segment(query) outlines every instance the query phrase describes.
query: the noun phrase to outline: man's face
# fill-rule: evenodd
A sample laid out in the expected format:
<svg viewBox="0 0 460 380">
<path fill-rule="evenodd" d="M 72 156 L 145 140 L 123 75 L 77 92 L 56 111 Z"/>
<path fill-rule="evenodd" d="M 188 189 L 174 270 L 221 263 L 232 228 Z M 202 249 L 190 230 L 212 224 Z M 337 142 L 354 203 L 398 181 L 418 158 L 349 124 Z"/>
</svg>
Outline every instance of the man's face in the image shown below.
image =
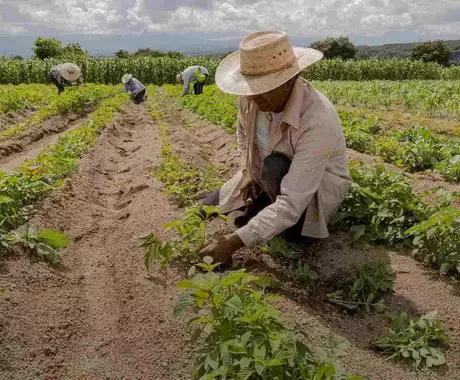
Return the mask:
<svg viewBox="0 0 460 380">
<path fill-rule="evenodd" d="M 293 85 L 298 77 L 296 77 L 277 88 L 269 92 L 263 94 L 252 96 L 249 98 L 255 102 L 259 110 L 263 112 L 273 112 L 277 113 L 283 111 L 291 93 Z"/>
</svg>

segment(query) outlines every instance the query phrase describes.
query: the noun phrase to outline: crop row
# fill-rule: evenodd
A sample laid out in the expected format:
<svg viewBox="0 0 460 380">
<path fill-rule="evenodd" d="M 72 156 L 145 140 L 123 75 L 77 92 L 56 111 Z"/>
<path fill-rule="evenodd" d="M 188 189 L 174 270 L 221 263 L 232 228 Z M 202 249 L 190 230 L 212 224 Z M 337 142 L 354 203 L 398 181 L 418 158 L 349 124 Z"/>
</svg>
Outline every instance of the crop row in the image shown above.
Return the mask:
<svg viewBox="0 0 460 380">
<path fill-rule="evenodd" d="M 23 85 L 16 86 L 10 85 L 4 86 L 0 86 L 0 114 L 17 111 L 25 109 L 35 109 L 50 102 L 52 100 L 57 96 L 57 92 L 54 87 L 36 84 L 28 85 Z"/>
<path fill-rule="evenodd" d="M 111 86 L 90 84 L 86 84 L 77 88 L 70 88 L 59 96 L 51 97 L 49 103 L 39 108 L 37 112 L 30 118 L 18 124 L 11 126 L 1 132 L 0 140 L 4 140 L 21 133 L 28 129 L 39 125 L 52 116 L 59 114 L 64 114 L 70 112 L 75 112 L 80 113 L 85 111 L 88 107 L 92 107 L 98 104 L 105 98 L 122 91 L 121 86 Z"/>
<path fill-rule="evenodd" d="M 123 93 L 105 101 L 92 115 L 92 119 L 78 128 L 63 135 L 55 145 L 46 148 L 34 159 L 28 160 L 14 171 L 10 172 L 0 172 L 0 246 L 9 240 L 9 231 L 15 229 L 27 221 L 33 212 L 34 205 L 42 199 L 53 189 L 63 184 L 63 179 L 71 174 L 78 166 L 77 159 L 95 143 L 96 139 L 103 129 L 108 125 L 127 98 Z"/>
<path fill-rule="evenodd" d="M 450 139 L 431 133 L 428 128 L 412 127 L 404 131 L 395 132 L 377 118 L 360 115 L 356 115 L 352 112 L 342 110 L 338 113 L 342 122 L 348 147 L 361 152 L 376 154 L 383 157 L 386 161 L 408 169 L 410 171 L 420 171 L 430 169 L 437 169 L 448 181 L 460 181 L 460 141 L 456 139 Z M 237 97 L 223 93 L 215 86 L 209 86 L 205 91 L 204 95 L 198 97 L 194 96 L 182 97 L 180 102 L 187 108 L 205 118 L 224 127 L 228 131 L 234 131 L 237 120 Z M 180 95 L 180 90 L 178 86 L 165 85 L 164 87 L 169 95 L 174 97 Z M 360 83 L 355 84 L 356 89 Z"/>
<path fill-rule="evenodd" d="M 145 265 L 149 272 L 153 261 L 165 270 L 174 263 L 188 270 L 188 279 L 179 283 L 177 287 L 186 291 L 178 300 L 174 310 L 174 317 L 179 318 L 187 311 L 191 312 L 192 316 L 187 325 L 193 332 L 192 341 L 200 344 L 199 356 L 192 377 L 196 379 L 227 378 L 252 379 L 314 379 L 331 380 L 337 377 L 343 378 L 340 369 L 330 362 L 330 358 L 326 355 L 320 358 L 304 343 L 305 339 L 300 334 L 290 330 L 283 325 L 277 311 L 271 303 L 274 298 L 265 291 L 270 285 L 270 280 L 250 275 L 244 270 L 219 273 L 213 272 L 217 265 L 205 258 L 203 264 L 197 254 L 199 248 L 208 239 L 207 224 L 211 217 L 219 216 L 220 212 L 217 207 L 203 207 L 204 219 L 197 208 L 189 209 L 185 218 L 168 224 L 166 228 L 175 231 L 177 236 L 173 241 L 165 242 L 152 233 L 141 238 L 141 245 L 145 250 Z M 158 108 L 155 88 L 149 87 L 150 103 L 153 117 L 161 129 L 163 146 L 162 151 L 164 162 L 155 174 L 166 186 L 168 192 L 173 194 L 182 206 L 191 203 L 200 190 L 196 185 L 199 178 L 207 176 L 196 169 L 187 170 L 180 158 L 172 152 L 169 140 L 168 126 L 162 120 L 162 115 Z M 349 377 L 348 380 L 358 380 L 362 377 Z"/>
<path fill-rule="evenodd" d="M 322 60 L 304 71 L 303 76 L 311 80 L 352 80 L 356 81 L 375 80 L 460 80 L 460 67 L 445 68 L 435 63 L 428 63 L 406 60 L 391 60 L 371 59 L 362 61 Z M 130 71 L 144 83 L 158 85 L 175 83 L 175 75 L 187 67 L 193 65 L 201 65 L 207 67 L 210 72 L 210 81 L 214 81 L 214 73 L 220 61 L 207 57 L 190 57 L 185 59 L 140 57 L 123 59 L 111 58 L 81 57 L 73 61 L 82 68 L 84 78 L 88 82 L 111 84 L 117 84 L 124 73 Z M 55 59 L 41 60 L 22 60 L 0 59 L 0 84 L 41 83 L 49 82 L 48 74 L 51 67 L 63 62 Z"/>
<path fill-rule="evenodd" d="M 360 152 L 368 153 L 380 156 L 386 161 L 413 172 L 434 169 L 441 173 L 446 180 L 454 182 L 460 182 L 460 140 L 455 138 L 448 138 L 432 133 L 428 127 L 413 127 L 400 131 L 382 129 L 378 119 L 358 116 L 351 112 L 341 111 L 339 113 L 344 130 L 347 146 Z"/>
<path fill-rule="evenodd" d="M 367 242 L 384 243 L 390 246 L 407 247 L 412 249 L 415 257 L 426 262 L 445 273 L 460 274 L 460 253 L 455 242 L 460 240 L 460 212 L 452 207 L 450 201 L 441 197 L 438 205 L 426 202 L 413 193 L 409 178 L 405 174 L 388 171 L 381 165 L 377 165 L 375 168 L 351 165 L 350 170 L 354 183 L 334 222 L 353 231 L 357 244 Z M 236 97 L 220 93 L 216 88 L 211 86 L 203 96 L 190 96 L 181 98 L 181 103 L 212 121 L 217 122 L 222 118 L 221 113 L 232 114 L 233 126 L 237 117 Z M 347 119 L 348 142 L 354 137 L 358 142 L 376 133 L 377 120 L 366 119 L 367 124 L 365 133 L 360 130 L 362 119 L 357 123 L 350 114 L 343 114 Z M 409 144 L 422 145 L 417 139 L 423 139 L 427 133 L 425 129 L 415 128 L 394 134 L 394 136 L 406 136 L 407 156 L 413 155 L 418 162 L 421 158 L 414 152 L 415 148 Z M 428 132 L 429 136 L 444 144 L 441 149 L 439 145 L 431 151 L 434 155 L 441 152 L 454 161 L 458 155 L 458 143 L 449 142 Z M 456 176 L 457 167 L 441 161 L 439 165 L 445 165 L 444 176 Z M 165 86 L 170 95 L 177 95 L 177 87 Z M 207 107 L 199 106 L 203 100 Z M 365 140 L 365 144 L 373 145 L 369 141 Z M 412 161 L 407 158 L 406 165 Z M 354 123 L 358 125 L 357 130 L 353 125 Z M 396 139 L 401 137 L 387 137 Z M 231 127 L 230 123 L 225 126 Z"/>
</svg>

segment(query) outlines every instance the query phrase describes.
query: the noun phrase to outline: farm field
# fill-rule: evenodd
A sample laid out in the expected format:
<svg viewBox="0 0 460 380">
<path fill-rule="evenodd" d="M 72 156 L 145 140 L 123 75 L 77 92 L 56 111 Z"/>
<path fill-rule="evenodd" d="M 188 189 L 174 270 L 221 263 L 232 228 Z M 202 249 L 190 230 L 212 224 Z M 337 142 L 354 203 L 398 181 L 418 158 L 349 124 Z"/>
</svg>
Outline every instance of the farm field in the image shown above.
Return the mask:
<svg viewBox="0 0 460 380">
<path fill-rule="evenodd" d="M 213 234 L 230 231 L 224 220 L 201 221 L 195 218 L 197 200 L 229 178 L 239 167 L 240 159 L 235 149 L 236 98 L 220 92 L 216 86 L 205 86 L 204 95 L 179 98 L 180 86 L 148 86 L 148 102 L 134 106 L 118 86 L 88 84 L 55 97 L 49 85 L 19 85 L 13 92 L 1 85 L 0 90 L 18 98 L 22 102 L 4 101 L 6 118 L 0 118 L 0 211 L 1 215 L 0 250 L 0 379 L 191 379 L 198 358 L 197 379 L 218 378 L 225 370 L 236 378 L 259 379 L 373 379 L 460 379 L 460 305 L 458 281 L 460 274 L 460 208 L 460 84 L 455 81 L 402 82 L 314 82 L 315 86 L 333 100 L 343 123 L 354 184 L 335 220 L 330 238 L 305 246 L 290 246 L 279 238 L 262 249 L 240 251 L 233 260 L 233 268 L 212 272 L 210 263 L 201 266 L 210 273 L 198 275 L 196 249 Z M 405 312 L 413 319 L 411 326 L 403 316 L 394 322 L 395 340 L 381 337 L 390 315 Z M 44 246 L 47 229 L 67 234 L 70 244 Z M 195 327 L 206 327 L 202 333 L 214 332 L 211 337 L 192 340 L 192 332 L 184 334 L 188 319 L 196 317 Z M 273 301 L 268 293 L 279 295 Z M 35 93 L 50 93 L 41 98 Z"/>
</svg>

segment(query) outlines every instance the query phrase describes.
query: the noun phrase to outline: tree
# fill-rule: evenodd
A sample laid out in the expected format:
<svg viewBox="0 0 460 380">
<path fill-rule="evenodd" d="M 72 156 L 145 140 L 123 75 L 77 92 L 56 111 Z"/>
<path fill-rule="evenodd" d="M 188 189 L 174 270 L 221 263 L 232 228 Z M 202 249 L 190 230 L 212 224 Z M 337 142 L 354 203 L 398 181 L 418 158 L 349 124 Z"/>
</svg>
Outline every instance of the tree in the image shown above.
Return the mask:
<svg viewBox="0 0 460 380">
<path fill-rule="evenodd" d="M 351 59 L 355 58 L 358 50 L 348 37 L 342 37 L 334 38 L 330 37 L 324 40 L 314 42 L 309 46 L 322 52 L 323 52 L 325 58 L 328 59 L 338 58 L 347 59 Z"/>
<path fill-rule="evenodd" d="M 70 43 L 62 49 L 61 54 L 67 57 L 84 56 L 88 55 L 87 54 L 82 48 L 79 43 Z"/>
<path fill-rule="evenodd" d="M 118 50 L 115 54 L 116 57 L 121 58 L 128 58 L 129 56 L 129 52 L 125 50 L 119 49 L 121 50 Z"/>
<path fill-rule="evenodd" d="M 411 59 L 416 60 L 420 60 L 426 62 L 436 62 L 442 65 L 448 65 L 452 55 L 452 52 L 444 41 L 440 40 L 434 41 L 429 41 L 415 45 L 411 51 Z"/>
<path fill-rule="evenodd" d="M 12 59 L 19 60 L 23 60 L 23 57 L 19 55 L 16 55 L 12 57 Z"/>
<path fill-rule="evenodd" d="M 62 48 L 61 41 L 57 40 L 58 39 L 50 38 L 38 37 L 35 41 L 33 50 L 36 57 L 40 59 L 53 58 L 59 57 L 62 53 Z"/>
</svg>

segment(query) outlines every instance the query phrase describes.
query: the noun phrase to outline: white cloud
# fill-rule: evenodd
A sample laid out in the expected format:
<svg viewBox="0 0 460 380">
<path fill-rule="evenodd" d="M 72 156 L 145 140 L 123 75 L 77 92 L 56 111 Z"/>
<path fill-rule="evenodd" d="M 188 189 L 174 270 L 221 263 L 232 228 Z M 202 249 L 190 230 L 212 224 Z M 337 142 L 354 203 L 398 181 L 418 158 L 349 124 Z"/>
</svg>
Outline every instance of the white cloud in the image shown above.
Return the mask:
<svg viewBox="0 0 460 380">
<path fill-rule="evenodd" d="M 240 0 L 30 0 L 0 0 L 0 31 L 5 32 L 39 31 L 52 29 L 62 33 L 103 33 L 110 34 L 149 31 L 177 32 L 242 33 L 263 29 L 282 29 L 293 35 L 332 36 L 348 34 L 373 36 L 392 31 L 409 32 L 432 36 L 445 34 L 460 35 L 460 2 L 456 0 L 324 0 Z"/>
</svg>

